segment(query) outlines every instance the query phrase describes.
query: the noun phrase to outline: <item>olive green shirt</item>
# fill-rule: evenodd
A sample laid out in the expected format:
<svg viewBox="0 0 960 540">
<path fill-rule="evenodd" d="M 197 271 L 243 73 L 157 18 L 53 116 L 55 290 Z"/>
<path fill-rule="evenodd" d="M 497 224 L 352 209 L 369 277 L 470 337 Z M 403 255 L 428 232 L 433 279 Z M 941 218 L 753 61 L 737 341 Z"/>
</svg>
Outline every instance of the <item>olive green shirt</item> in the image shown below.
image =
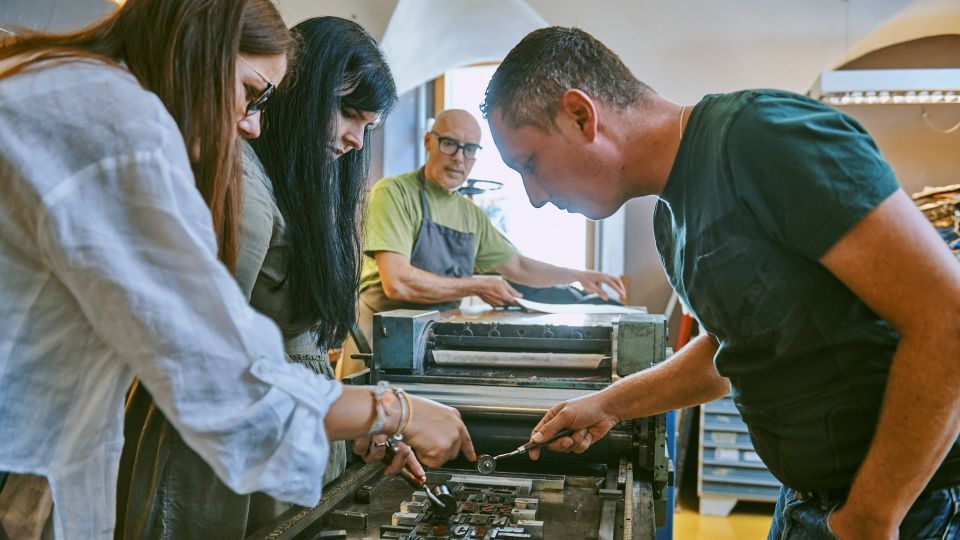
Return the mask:
<svg viewBox="0 0 960 540">
<path fill-rule="evenodd" d="M 382 179 L 375 184 L 369 195 L 365 216 L 364 256 L 359 291 L 363 290 L 380 282 L 380 275 L 373 253 L 380 251 L 390 251 L 410 257 L 420 228 L 422 217 L 418 170 L 401 175 Z M 493 225 L 480 207 L 469 199 L 455 192 L 451 194 L 430 181 L 425 181 L 427 203 L 434 222 L 461 232 L 474 234 L 475 268 L 476 273 L 484 273 L 505 263 L 517 253 L 516 249 Z"/>
<path fill-rule="evenodd" d="M 253 307 L 274 320 L 282 331 L 285 341 L 286 352 L 290 355 L 310 355 L 325 356 L 326 352 L 318 345 L 315 335 L 306 327 L 293 323 L 292 305 L 288 300 L 289 288 L 285 283 L 281 288 L 286 270 L 286 253 L 288 248 L 285 237 L 285 221 L 274 199 L 272 184 L 251 146 L 244 141 L 242 145 L 243 181 L 243 207 L 242 240 L 237 262 L 236 278 L 241 289 Z"/>
</svg>

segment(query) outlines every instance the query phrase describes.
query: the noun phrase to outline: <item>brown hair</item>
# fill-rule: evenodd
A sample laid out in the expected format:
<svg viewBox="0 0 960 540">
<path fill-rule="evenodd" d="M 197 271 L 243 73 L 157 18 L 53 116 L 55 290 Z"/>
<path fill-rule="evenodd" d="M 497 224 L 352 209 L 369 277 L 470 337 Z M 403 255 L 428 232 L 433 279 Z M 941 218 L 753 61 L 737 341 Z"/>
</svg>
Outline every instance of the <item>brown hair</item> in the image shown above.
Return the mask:
<svg viewBox="0 0 960 540">
<path fill-rule="evenodd" d="M 218 237 L 220 258 L 232 271 L 235 267 L 239 244 L 241 184 L 233 114 L 236 87 L 235 60 L 239 52 L 255 55 L 293 54 L 294 42 L 275 6 L 268 0 L 130 0 L 107 18 L 87 28 L 67 34 L 25 33 L 0 40 L 0 61 L 22 55 L 26 58 L 0 74 L 0 78 L 8 77 L 45 61 L 94 60 L 118 66 L 122 61 L 144 87 L 158 96 L 178 125 L 191 156 L 195 147 L 200 149 L 193 166 L 196 185 L 211 211 L 214 229 Z"/>
<path fill-rule="evenodd" d="M 499 107 L 504 119 L 514 127 L 528 124 L 545 131 L 552 126 L 563 95 L 568 89 L 580 89 L 596 99 L 622 110 L 653 95 L 654 91 L 638 80 L 616 54 L 591 35 L 579 29 L 554 26 L 536 30 L 527 35 L 511 50 L 495 72 L 487 88 L 481 109 L 485 117 L 489 117 L 493 110 Z"/>
</svg>

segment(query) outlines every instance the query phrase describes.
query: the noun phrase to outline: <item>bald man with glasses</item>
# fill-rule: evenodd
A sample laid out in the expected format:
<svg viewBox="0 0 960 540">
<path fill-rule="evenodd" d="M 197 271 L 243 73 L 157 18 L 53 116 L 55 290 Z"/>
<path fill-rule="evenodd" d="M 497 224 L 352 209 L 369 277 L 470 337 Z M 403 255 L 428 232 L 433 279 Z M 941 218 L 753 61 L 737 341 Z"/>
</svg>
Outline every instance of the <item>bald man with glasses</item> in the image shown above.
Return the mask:
<svg viewBox="0 0 960 540">
<path fill-rule="evenodd" d="M 623 297 L 626 292 L 620 279 L 603 273 L 558 267 L 523 256 L 493 225 L 480 207 L 456 191 L 466 181 L 482 147 L 480 125 L 468 111 L 451 109 L 438 114 L 432 129 L 423 136 L 428 159 L 425 166 L 416 171 L 379 180 L 370 192 L 365 219 L 364 259 L 359 290 L 358 323 L 367 340 L 371 337 L 373 314 L 400 308 L 445 310 L 457 308 L 464 297 L 474 295 L 493 306 L 513 306 L 521 295 L 506 280 L 533 287 L 542 287 L 579 282 L 584 289 L 607 299 L 604 283 Z M 349 356 L 357 348 L 349 343 L 337 368 L 339 378 L 363 367 Z M 504 277 L 481 275 L 494 271 Z"/>
</svg>

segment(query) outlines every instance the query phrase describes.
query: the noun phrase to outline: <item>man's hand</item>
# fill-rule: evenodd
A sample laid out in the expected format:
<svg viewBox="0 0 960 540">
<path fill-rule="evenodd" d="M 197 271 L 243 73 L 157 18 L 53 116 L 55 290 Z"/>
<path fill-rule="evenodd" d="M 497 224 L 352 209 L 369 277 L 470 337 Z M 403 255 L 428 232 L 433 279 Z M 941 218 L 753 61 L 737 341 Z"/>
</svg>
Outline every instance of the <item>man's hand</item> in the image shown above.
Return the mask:
<svg viewBox="0 0 960 540">
<path fill-rule="evenodd" d="M 828 526 L 835 535 L 842 540 L 851 540 L 863 538 L 882 540 L 899 540 L 898 526 L 882 522 L 881 516 L 857 514 L 854 509 L 843 506 L 833 511 L 828 520 Z"/>
<path fill-rule="evenodd" d="M 531 441 L 536 442 L 547 440 L 562 429 L 569 428 L 579 430 L 570 437 L 563 437 L 546 447 L 554 451 L 582 453 L 592 444 L 603 437 L 620 420 L 609 411 L 605 402 L 606 394 L 602 391 L 561 403 L 551 408 L 532 431 Z M 530 459 L 537 460 L 540 453 L 540 449 L 533 449 L 529 451 Z"/>
<path fill-rule="evenodd" d="M 382 461 L 386 453 L 386 447 L 387 435 L 381 434 L 370 437 L 364 437 L 354 440 L 352 448 L 354 453 L 360 456 L 367 463 Z M 399 442 L 397 451 L 393 459 L 383 472 L 387 475 L 394 475 L 399 473 L 405 465 L 417 477 L 425 477 L 425 472 L 409 445 Z"/>
<path fill-rule="evenodd" d="M 475 283 L 474 293 L 486 303 L 496 307 L 498 306 L 517 305 L 516 299 L 523 296 L 505 280 L 497 276 L 474 276 L 472 279 Z"/>
<path fill-rule="evenodd" d="M 470 436 L 457 410 L 453 408 L 428 399 L 409 395 L 412 406 L 411 420 L 405 431 L 405 441 L 416 450 L 419 458 L 427 467 L 439 467 L 445 462 L 455 458 L 461 451 L 470 462 L 477 460 Z"/>
<path fill-rule="evenodd" d="M 616 292 L 623 300 L 626 296 L 626 291 L 623 283 L 620 278 L 599 272 L 585 270 L 577 272 L 577 278 L 584 290 L 596 294 L 604 300 L 608 300 L 609 296 L 602 286 L 605 284 Z"/>
<path fill-rule="evenodd" d="M 524 285 L 541 288 L 578 281 L 586 291 L 597 294 L 601 298 L 606 300 L 610 297 L 601 285 L 605 284 L 617 292 L 624 299 L 627 291 L 619 278 L 598 272 L 559 267 L 524 256 L 517 253 L 510 259 L 494 269 L 508 280 Z"/>
</svg>

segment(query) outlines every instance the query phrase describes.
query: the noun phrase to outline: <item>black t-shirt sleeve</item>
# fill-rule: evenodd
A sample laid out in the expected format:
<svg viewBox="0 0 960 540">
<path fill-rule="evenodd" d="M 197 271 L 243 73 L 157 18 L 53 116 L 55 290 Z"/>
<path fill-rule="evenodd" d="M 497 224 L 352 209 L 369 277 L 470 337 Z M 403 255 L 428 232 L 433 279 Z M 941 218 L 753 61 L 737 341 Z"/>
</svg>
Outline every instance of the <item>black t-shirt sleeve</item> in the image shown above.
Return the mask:
<svg viewBox="0 0 960 540">
<path fill-rule="evenodd" d="M 899 188 L 895 175 L 870 136 L 856 120 L 825 105 L 797 95 L 776 93 L 759 95 L 744 107 L 732 123 L 726 137 L 727 162 L 736 196 L 757 218 L 765 230 L 786 245 L 812 259 L 818 259 L 858 222 Z"/>
</svg>

